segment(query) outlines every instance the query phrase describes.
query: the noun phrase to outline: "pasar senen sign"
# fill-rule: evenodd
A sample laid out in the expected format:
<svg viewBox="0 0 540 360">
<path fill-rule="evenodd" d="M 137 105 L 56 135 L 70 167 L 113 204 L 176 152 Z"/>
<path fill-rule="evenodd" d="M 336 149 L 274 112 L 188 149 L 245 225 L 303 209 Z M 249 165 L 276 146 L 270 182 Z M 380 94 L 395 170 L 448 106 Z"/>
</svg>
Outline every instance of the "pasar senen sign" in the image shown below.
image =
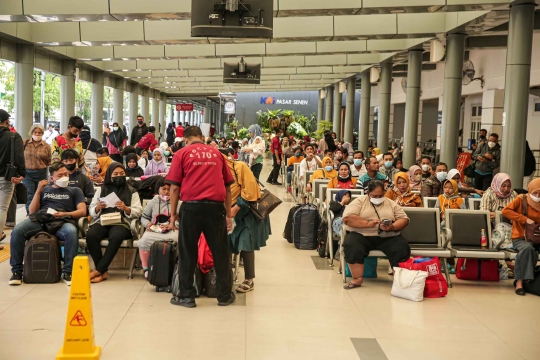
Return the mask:
<svg viewBox="0 0 540 360">
<path fill-rule="evenodd" d="M 260 100 L 260 104 L 273 105 L 302 105 L 306 106 L 310 103 L 309 102 L 308 100 L 286 99 L 281 99 L 274 97 L 261 97 Z"/>
</svg>

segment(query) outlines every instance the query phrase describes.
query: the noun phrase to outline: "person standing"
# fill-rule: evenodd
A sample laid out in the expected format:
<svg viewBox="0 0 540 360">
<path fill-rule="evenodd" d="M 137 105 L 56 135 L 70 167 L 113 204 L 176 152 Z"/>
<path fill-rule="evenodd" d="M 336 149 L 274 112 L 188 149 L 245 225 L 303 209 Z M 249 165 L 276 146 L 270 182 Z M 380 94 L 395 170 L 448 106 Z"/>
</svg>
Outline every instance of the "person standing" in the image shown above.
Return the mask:
<svg viewBox="0 0 540 360">
<path fill-rule="evenodd" d="M 166 142 L 167 142 L 169 146 L 172 146 L 174 144 L 175 134 L 175 128 L 174 123 L 169 123 L 167 128 L 166 131 Z"/>
<path fill-rule="evenodd" d="M 101 143 L 96 139 L 92 138 L 91 135 L 90 129 L 86 124 L 82 129 L 79 135 L 82 144 L 83 150 L 83 156 L 85 160 L 85 168 L 79 170 L 85 170 L 87 174 L 91 174 L 91 168 L 93 168 L 97 161 L 97 156 L 96 151 L 102 147 Z"/>
<path fill-rule="evenodd" d="M 472 158 L 475 162 L 475 169 L 474 186 L 476 189 L 485 191 L 490 187 L 493 176 L 494 170 L 500 166 L 501 147 L 498 143 L 499 134 L 493 133 L 489 137 L 488 142 L 484 141 L 480 143 L 477 149 L 472 156 Z"/>
<path fill-rule="evenodd" d="M 131 136 L 130 139 L 130 145 L 134 146 L 136 149 L 138 143 L 142 137 L 148 133 L 148 128 L 145 123 L 144 121 L 144 117 L 138 114 L 137 119 L 137 126 L 135 126 L 132 130 Z"/>
<path fill-rule="evenodd" d="M 30 138 L 24 142 L 24 154 L 26 170 L 26 176 L 22 182 L 25 186 L 27 190 L 27 202 L 25 206 L 27 214 L 29 214 L 29 207 L 32 201 L 38 185 L 40 181 L 47 180 L 47 169 L 51 162 L 51 148 L 43 139 L 44 130 L 43 126 L 39 124 L 34 124 L 29 131 Z"/>
<path fill-rule="evenodd" d="M 18 184 L 23 180 L 26 173 L 23 144 L 22 137 L 16 133 L 12 134 L 9 128 L 9 121 L 10 115 L 4 110 L 0 108 L 0 224 L 1 242 L 5 237 L 3 231 L 6 224 L 8 210 L 16 184 Z M 8 169 L 8 165 L 11 161 L 11 156 L 12 150 L 14 157 L 14 165 L 17 169 L 18 177 L 5 178 Z M 12 136 L 14 140 L 14 149 L 12 149 L 11 142 Z"/>
<path fill-rule="evenodd" d="M 69 120 L 68 125 L 68 129 L 63 134 L 58 136 L 54 139 L 51 147 L 52 157 L 52 162 L 61 162 L 62 152 L 67 149 L 75 149 L 79 155 L 78 166 L 81 170 L 85 164 L 85 159 L 83 153 L 82 142 L 79 137 L 80 132 L 84 126 L 84 121 L 78 116 L 72 116 Z"/>
<path fill-rule="evenodd" d="M 274 137 L 271 142 L 271 151 L 273 155 L 273 169 L 270 173 L 266 183 L 270 183 L 273 185 L 283 185 L 278 182 L 278 178 L 280 170 L 282 153 L 282 149 L 281 144 L 280 137 L 282 133 L 282 129 L 277 129 Z"/>
<path fill-rule="evenodd" d="M 252 124 L 248 129 L 251 138 L 248 143 L 249 144 L 241 149 L 243 153 L 248 159 L 252 152 L 255 159 L 255 163 L 250 165 L 251 170 L 258 181 L 259 177 L 262 170 L 263 163 L 264 157 L 263 159 L 264 150 L 261 151 L 260 149 L 265 149 L 266 145 L 264 143 L 264 139 L 262 146 L 259 146 L 254 142 L 257 137 L 263 138 L 262 130 L 258 124 Z"/>
<path fill-rule="evenodd" d="M 216 133 L 215 123 L 213 122 L 212 121 L 210 128 L 209 135 L 212 139 Z"/>
<path fill-rule="evenodd" d="M 185 129 L 182 125 L 181 123 L 176 127 L 175 132 L 176 137 L 182 138 L 184 137 L 184 133 Z"/>
<path fill-rule="evenodd" d="M 112 131 L 108 133 L 106 144 L 105 146 L 108 148 L 111 159 L 116 162 L 123 163 L 123 158 L 121 152 L 126 145 L 127 141 L 123 131 L 120 129 L 119 125 L 116 121 L 113 125 Z"/>
<path fill-rule="evenodd" d="M 53 140 L 59 135 L 58 130 L 57 132 L 54 128 L 54 125 L 50 124 L 49 123 L 48 130 L 45 131 L 43 135 L 43 142 L 44 140 L 47 144 L 52 145 Z"/>
<path fill-rule="evenodd" d="M 175 223 L 179 218 L 180 228 L 178 243 L 179 250 L 180 297 L 174 296 L 171 300 L 171 304 L 192 308 L 196 306 L 194 295 L 193 278 L 198 256 L 198 243 L 200 235 L 204 234 L 214 258 L 218 292 L 218 305 L 225 306 L 232 304 L 236 298 L 232 290 L 230 261 L 231 255 L 227 236 L 227 232 L 232 230 L 231 197 L 230 186 L 234 181 L 226 161 L 220 152 L 216 149 L 203 143 L 201 129 L 195 126 L 190 126 L 185 131 L 184 136 L 187 145 L 175 154 L 171 168 L 166 178 L 166 183 L 170 185 L 171 214 L 170 223 L 175 224 L 173 230 L 177 228 Z M 182 202 L 179 214 L 171 209 L 177 209 L 179 198 Z"/>
</svg>

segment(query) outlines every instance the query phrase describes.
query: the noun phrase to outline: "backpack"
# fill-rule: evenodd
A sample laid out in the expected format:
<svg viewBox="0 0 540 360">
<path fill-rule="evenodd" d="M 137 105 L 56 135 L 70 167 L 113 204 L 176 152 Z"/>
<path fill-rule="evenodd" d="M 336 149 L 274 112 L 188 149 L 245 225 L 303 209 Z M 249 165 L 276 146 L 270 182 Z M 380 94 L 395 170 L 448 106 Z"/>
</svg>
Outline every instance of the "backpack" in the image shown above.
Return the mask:
<svg viewBox="0 0 540 360">
<path fill-rule="evenodd" d="M 23 279 L 25 283 L 55 283 L 59 281 L 61 273 L 60 254 L 60 247 L 56 237 L 45 232 L 39 232 L 29 240 L 24 249 L 24 260 Z"/>
<path fill-rule="evenodd" d="M 317 237 L 318 245 L 317 251 L 319 255 L 321 258 L 325 258 L 329 255 L 327 251 L 328 231 L 329 231 L 328 226 L 328 222 L 326 219 L 322 219 L 318 229 L 318 233 Z"/>
</svg>

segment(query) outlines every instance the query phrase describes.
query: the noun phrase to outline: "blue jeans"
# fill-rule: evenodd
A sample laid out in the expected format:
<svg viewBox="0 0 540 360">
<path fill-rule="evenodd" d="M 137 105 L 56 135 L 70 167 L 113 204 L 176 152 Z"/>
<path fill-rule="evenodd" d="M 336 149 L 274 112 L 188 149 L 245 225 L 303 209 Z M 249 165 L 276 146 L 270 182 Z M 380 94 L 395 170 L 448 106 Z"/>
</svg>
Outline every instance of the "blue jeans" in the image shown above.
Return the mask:
<svg viewBox="0 0 540 360">
<path fill-rule="evenodd" d="M 287 185 L 290 185 L 291 183 L 292 171 L 287 171 Z"/>
<path fill-rule="evenodd" d="M 26 233 L 42 229 L 41 225 L 27 218 L 13 228 L 10 241 L 10 256 L 11 254 L 10 264 L 12 267 L 12 272 L 23 273 L 23 266 L 24 250 L 27 239 L 25 237 Z M 60 241 L 64 241 L 64 263 L 63 272 L 66 273 L 71 274 L 72 270 L 72 265 L 74 257 L 77 256 L 79 241 L 78 236 L 78 231 L 76 226 L 70 223 L 65 223 L 56 233 L 55 235 Z"/>
<path fill-rule="evenodd" d="M 26 175 L 22 182 L 25 186 L 27 190 L 27 202 L 25 206 L 27 214 L 29 213 L 29 207 L 34 197 L 38 184 L 42 180 L 47 180 L 47 168 L 40 170 L 28 170 Z"/>
<path fill-rule="evenodd" d="M 10 205 L 14 189 L 14 184 L 10 181 L 5 181 L 2 176 L 0 179 L 0 235 L 4 229 L 7 217 L 8 209 Z"/>
</svg>

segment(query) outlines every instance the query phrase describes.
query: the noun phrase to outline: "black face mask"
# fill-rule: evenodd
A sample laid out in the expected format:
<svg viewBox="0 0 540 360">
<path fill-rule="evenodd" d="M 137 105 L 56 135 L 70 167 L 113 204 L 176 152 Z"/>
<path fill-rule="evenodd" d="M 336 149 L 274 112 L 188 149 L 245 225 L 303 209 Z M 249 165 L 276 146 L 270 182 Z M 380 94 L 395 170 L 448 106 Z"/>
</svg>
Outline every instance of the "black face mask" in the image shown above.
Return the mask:
<svg viewBox="0 0 540 360">
<path fill-rule="evenodd" d="M 487 137 L 482 135 L 479 137 L 481 140 L 485 140 L 486 138 Z"/>
<path fill-rule="evenodd" d="M 72 171 L 75 170 L 76 166 L 76 164 L 66 164 L 65 166 L 68 171 Z"/>
<path fill-rule="evenodd" d="M 70 139 L 71 137 L 72 139 L 77 137 L 79 135 L 75 134 L 72 134 L 74 133 L 69 132 Z"/>
<path fill-rule="evenodd" d="M 126 177 L 124 176 L 119 176 L 111 178 L 111 183 L 116 186 L 122 186 L 124 185 L 126 181 Z"/>
</svg>

